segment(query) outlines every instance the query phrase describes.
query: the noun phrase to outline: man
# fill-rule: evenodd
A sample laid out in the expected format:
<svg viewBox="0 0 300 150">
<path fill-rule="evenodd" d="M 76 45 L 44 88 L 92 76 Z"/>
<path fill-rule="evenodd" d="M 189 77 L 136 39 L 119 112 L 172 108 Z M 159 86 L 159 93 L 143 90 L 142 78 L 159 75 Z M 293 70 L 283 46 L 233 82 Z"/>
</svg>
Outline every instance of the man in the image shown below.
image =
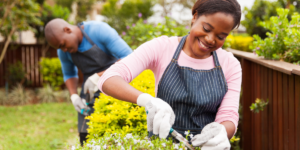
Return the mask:
<svg viewBox="0 0 300 150">
<path fill-rule="evenodd" d="M 45 36 L 48 43 L 53 47 L 57 49 L 58 56 L 61 62 L 65 83 L 70 93 L 72 102 L 75 108 L 78 112 L 78 129 L 81 146 L 85 140 L 86 142 L 87 131 L 88 125 L 86 124 L 89 120 L 85 120 L 85 116 L 90 114 L 94 111 L 93 107 L 95 99 L 98 97 L 100 92 L 96 85 L 99 78 L 105 70 L 117 61 L 129 55 L 132 51 L 128 45 L 120 38 L 116 31 L 107 24 L 103 22 L 92 21 L 80 23 L 76 26 L 68 23 L 62 19 L 53 19 L 45 26 Z M 77 66 L 82 71 L 84 80 L 83 83 L 83 87 L 80 96 L 77 94 L 78 74 Z"/>
</svg>

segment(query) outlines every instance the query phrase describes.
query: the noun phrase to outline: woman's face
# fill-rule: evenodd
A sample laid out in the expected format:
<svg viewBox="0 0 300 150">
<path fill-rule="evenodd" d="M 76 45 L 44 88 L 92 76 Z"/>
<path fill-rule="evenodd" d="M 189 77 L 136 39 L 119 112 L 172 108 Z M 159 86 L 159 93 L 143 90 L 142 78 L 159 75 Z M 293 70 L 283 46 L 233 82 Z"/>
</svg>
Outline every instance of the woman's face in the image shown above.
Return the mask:
<svg viewBox="0 0 300 150">
<path fill-rule="evenodd" d="M 217 12 L 217 13 L 205 15 L 197 16 L 197 12 L 193 17 L 192 22 L 193 24 L 191 28 L 189 36 L 188 36 L 186 44 L 183 50 L 190 56 L 197 59 L 203 59 L 207 58 L 211 55 L 211 51 L 212 52 L 223 46 L 225 40 L 234 26 L 234 19 L 231 15 L 219 12 Z"/>
</svg>

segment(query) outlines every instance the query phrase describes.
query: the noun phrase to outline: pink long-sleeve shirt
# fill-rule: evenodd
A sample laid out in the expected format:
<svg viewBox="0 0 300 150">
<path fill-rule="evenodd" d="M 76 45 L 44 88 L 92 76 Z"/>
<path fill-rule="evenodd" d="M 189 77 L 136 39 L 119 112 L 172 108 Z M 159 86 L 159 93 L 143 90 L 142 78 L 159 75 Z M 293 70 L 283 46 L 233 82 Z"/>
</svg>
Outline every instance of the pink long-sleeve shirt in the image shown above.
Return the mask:
<svg viewBox="0 0 300 150">
<path fill-rule="evenodd" d="M 143 71 L 149 69 L 153 71 L 155 78 L 155 92 L 157 95 L 157 88 L 160 80 L 164 72 L 171 60 L 179 44 L 178 37 L 173 37 L 161 36 L 163 37 L 156 38 L 143 44 L 134 51 L 134 52 L 115 64 L 105 71 L 98 83 L 98 87 L 102 92 L 102 86 L 105 81 L 109 78 L 113 76 L 118 76 L 122 77 L 125 81 L 129 83 Z M 228 85 L 228 90 L 222 101 L 217 113 L 215 120 L 215 122 L 221 123 L 225 121 L 230 121 L 234 123 L 236 128 L 238 123 L 239 117 L 238 111 L 239 105 L 239 101 L 241 86 L 241 66 L 238 60 L 234 57 L 232 53 L 226 51 L 220 48 L 221 49 L 216 50 L 217 55 Z M 178 59 L 178 65 L 189 67 L 195 69 L 203 69 L 207 70 L 211 69 L 215 67 L 213 59 L 213 55 L 205 59 L 196 59 L 189 56 L 182 50 Z"/>
</svg>

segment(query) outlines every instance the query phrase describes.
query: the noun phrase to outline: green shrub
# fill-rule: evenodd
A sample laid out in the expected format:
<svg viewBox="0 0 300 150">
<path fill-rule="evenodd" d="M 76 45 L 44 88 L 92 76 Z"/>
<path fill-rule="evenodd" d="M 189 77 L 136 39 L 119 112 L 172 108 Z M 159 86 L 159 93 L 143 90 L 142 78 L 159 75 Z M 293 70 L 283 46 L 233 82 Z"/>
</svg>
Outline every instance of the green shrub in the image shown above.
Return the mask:
<svg viewBox="0 0 300 150">
<path fill-rule="evenodd" d="M 119 34 L 123 31 L 127 30 L 126 29 L 126 24 L 131 24 L 137 22 L 140 18 L 145 19 L 146 19 L 151 16 L 152 16 L 153 13 L 151 9 L 152 8 L 154 4 L 152 0 L 125 0 L 123 4 L 121 5 L 118 4 L 118 0 L 107 0 L 104 4 L 102 9 L 101 14 L 106 17 L 106 20 L 105 20 L 108 24 L 116 29 Z"/>
<path fill-rule="evenodd" d="M 58 99 L 58 93 L 54 91 L 54 89 L 48 84 L 47 84 L 42 88 L 38 89 L 38 92 L 37 97 L 39 100 L 39 102 L 46 103 L 52 102 L 56 102 L 58 101 L 57 97 Z"/>
<path fill-rule="evenodd" d="M 96 140 L 90 140 L 87 144 L 86 142 L 85 147 L 82 147 L 78 144 L 75 146 L 70 147 L 71 149 L 78 150 L 103 149 L 117 150 L 157 150 L 161 149 L 168 150 L 187 150 L 187 149 L 182 142 L 178 143 L 173 143 L 173 141 L 171 140 L 161 139 L 157 137 L 153 137 L 149 139 L 146 134 L 142 135 L 135 135 L 129 134 L 125 135 L 121 134 L 111 134 L 107 133 L 103 136 Z M 195 150 L 200 150 L 200 148 L 196 146 Z"/>
<path fill-rule="evenodd" d="M 149 24 L 145 21 L 141 19 L 135 24 L 127 24 L 127 32 L 124 31 L 122 34 L 122 38 L 126 41 L 128 45 L 130 45 L 132 49 L 135 49 L 142 44 L 154 38 L 159 37 L 163 35 L 170 36 L 183 36 L 188 34 L 189 30 L 185 27 L 180 25 L 174 20 L 169 17 L 165 17 L 165 21 L 164 23 L 160 23 L 156 25 Z"/>
<path fill-rule="evenodd" d="M 252 36 L 256 34 L 257 35 L 261 37 L 263 39 L 267 37 L 266 33 L 271 31 L 266 28 L 260 25 L 261 20 L 262 21 L 269 21 L 270 17 L 272 16 L 276 16 L 276 9 L 279 8 L 290 8 L 290 12 L 287 17 L 289 20 L 294 12 L 300 11 L 300 8 L 299 1 L 296 7 L 292 3 L 298 0 L 290 0 L 288 4 L 286 0 L 281 0 L 270 2 L 272 1 L 259 0 L 255 0 L 255 1 L 251 9 L 250 9 L 246 7 L 245 8 L 243 12 L 245 14 L 245 18 L 241 23 L 246 29 L 247 33 Z"/>
<path fill-rule="evenodd" d="M 88 139 L 97 139 L 102 136 L 106 133 L 121 133 L 123 134 L 132 133 L 140 135 L 147 133 L 146 113 L 144 107 L 140 107 L 135 104 L 123 101 L 121 101 L 105 95 L 102 92 L 98 100 L 97 98 L 94 107 L 96 112 L 87 117 L 90 121 L 89 120 Z M 150 95 L 155 96 L 154 90 L 155 82 L 153 73 L 149 70 L 147 70 L 134 79 L 130 84 L 137 89 L 142 92 L 152 94 Z"/>
<path fill-rule="evenodd" d="M 61 64 L 59 58 L 42 58 L 40 62 L 40 67 L 41 67 L 40 71 L 43 77 L 44 85 L 50 84 L 49 85 L 54 88 L 54 90 L 59 90 L 60 88 L 64 83 L 62 71 Z"/>
<path fill-rule="evenodd" d="M 5 77 L 7 82 L 8 82 L 9 86 L 13 87 L 20 83 L 25 81 L 25 77 L 26 73 L 21 62 L 19 61 L 14 64 L 8 64 L 8 65 Z"/>
<path fill-rule="evenodd" d="M 292 20 L 289 22 L 287 18 L 289 11 L 288 9 L 284 9 L 280 8 L 282 9 L 277 9 L 278 17 L 276 16 L 271 17 L 269 22 L 261 22 L 261 25 L 271 31 L 267 33 L 268 37 L 263 40 L 257 35 L 253 36 L 255 40 L 251 48 L 254 52 L 260 56 L 264 56 L 267 59 L 278 59 L 293 63 L 300 63 L 300 50 L 299 52 L 300 41 L 298 36 L 300 35 L 299 28 L 299 24 L 300 18 L 299 14 L 295 13 L 292 17 Z"/>
</svg>

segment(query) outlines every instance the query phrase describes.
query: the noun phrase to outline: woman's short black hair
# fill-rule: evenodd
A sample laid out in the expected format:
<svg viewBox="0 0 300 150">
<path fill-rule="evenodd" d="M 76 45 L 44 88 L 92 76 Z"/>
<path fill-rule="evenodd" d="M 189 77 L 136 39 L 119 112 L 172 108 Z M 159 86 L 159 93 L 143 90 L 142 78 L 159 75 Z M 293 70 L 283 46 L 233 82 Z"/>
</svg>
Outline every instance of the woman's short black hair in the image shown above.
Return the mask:
<svg viewBox="0 0 300 150">
<path fill-rule="evenodd" d="M 241 11 L 240 4 L 236 1 L 238 0 L 198 0 L 194 5 L 192 9 L 192 12 L 193 16 L 196 12 L 198 16 L 198 17 L 202 15 L 212 14 L 217 12 L 221 12 L 232 15 L 234 19 L 234 25 L 233 29 L 239 27 L 241 18 Z"/>
</svg>

